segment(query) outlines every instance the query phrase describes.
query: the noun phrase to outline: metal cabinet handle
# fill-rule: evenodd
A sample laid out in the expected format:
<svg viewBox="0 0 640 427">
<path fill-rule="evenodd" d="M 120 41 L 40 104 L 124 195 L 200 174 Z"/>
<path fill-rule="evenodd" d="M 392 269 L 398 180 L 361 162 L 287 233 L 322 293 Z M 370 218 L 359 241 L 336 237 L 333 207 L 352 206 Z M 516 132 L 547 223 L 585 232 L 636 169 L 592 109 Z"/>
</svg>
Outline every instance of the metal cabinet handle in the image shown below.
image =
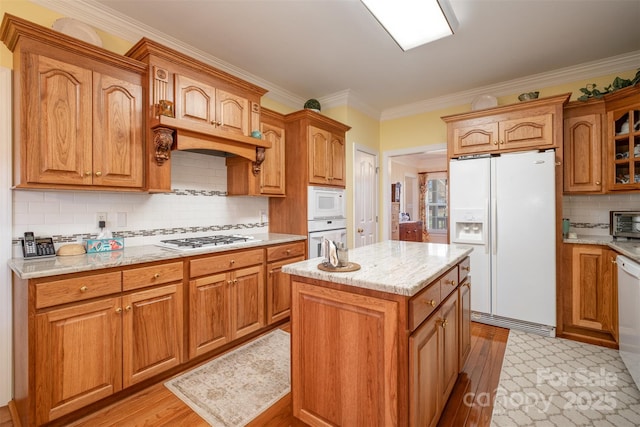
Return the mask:
<svg viewBox="0 0 640 427">
<path fill-rule="evenodd" d="M 436 306 L 436 301 L 434 300 L 426 300 L 425 303 L 426 304 L 431 306 L 434 307 Z"/>
<path fill-rule="evenodd" d="M 122 313 L 123 309 L 120 307 L 119 307 L 115 309 L 115 312 L 119 314 Z"/>
<path fill-rule="evenodd" d="M 95 173 L 95 176 L 99 177 L 102 176 L 102 172 L 99 171 Z"/>
<path fill-rule="evenodd" d="M 132 306 L 131 305 L 127 305 L 125 308 L 126 311 L 128 311 L 132 310 Z"/>
<path fill-rule="evenodd" d="M 155 273 L 153 277 L 155 278 L 153 279 L 158 279 L 160 277 L 160 273 Z"/>
<path fill-rule="evenodd" d="M 470 272 L 468 271 L 470 271 L 470 267 L 468 266 L 463 266 L 460 268 L 464 271 Z"/>
<path fill-rule="evenodd" d="M 83 292 L 84 292 L 88 291 L 88 287 L 86 285 L 81 287 L 80 286 L 80 291 Z"/>
</svg>

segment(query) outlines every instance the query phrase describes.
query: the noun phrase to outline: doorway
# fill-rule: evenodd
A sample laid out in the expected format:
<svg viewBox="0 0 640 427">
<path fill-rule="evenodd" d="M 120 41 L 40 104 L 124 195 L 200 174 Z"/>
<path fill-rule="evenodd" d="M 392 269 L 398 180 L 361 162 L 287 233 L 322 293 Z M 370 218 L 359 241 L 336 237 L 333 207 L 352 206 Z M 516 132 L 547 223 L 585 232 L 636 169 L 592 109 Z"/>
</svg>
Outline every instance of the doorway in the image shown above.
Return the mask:
<svg viewBox="0 0 640 427">
<path fill-rule="evenodd" d="M 391 189 L 391 183 L 403 182 L 403 192 L 407 193 L 405 177 L 417 177 L 415 184 L 416 189 L 411 204 L 415 206 L 416 216 L 410 214 L 411 220 L 421 220 L 418 205 L 421 192 L 420 175 L 424 173 L 430 175 L 435 174 L 439 177 L 446 177 L 447 171 L 447 143 L 443 143 L 388 151 L 383 153 L 382 163 L 383 193 L 381 221 L 382 239 L 391 239 L 391 191 L 386 189 Z M 429 242 L 446 243 L 447 230 L 445 228 L 434 234 L 433 238 L 429 238 Z M 413 207 L 407 203 L 401 207 L 401 213 Z M 430 224 L 429 218 L 425 218 L 425 227 Z M 401 193 L 400 200 L 402 204 L 405 199 Z M 425 194 L 425 206 L 427 201 Z"/>
</svg>

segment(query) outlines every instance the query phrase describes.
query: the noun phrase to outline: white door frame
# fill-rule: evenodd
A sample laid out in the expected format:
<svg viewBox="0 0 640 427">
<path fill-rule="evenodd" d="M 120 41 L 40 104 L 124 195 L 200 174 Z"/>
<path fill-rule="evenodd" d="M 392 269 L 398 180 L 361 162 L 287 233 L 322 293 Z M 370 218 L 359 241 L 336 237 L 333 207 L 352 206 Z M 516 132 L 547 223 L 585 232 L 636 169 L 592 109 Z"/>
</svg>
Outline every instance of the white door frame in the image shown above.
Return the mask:
<svg viewBox="0 0 640 427">
<path fill-rule="evenodd" d="M 379 151 L 370 147 L 360 144 L 354 142 L 353 147 L 353 165 L 352 169 L 354 172 L 352 178 L 353 179 L 352 203 L 353 208 L 351 224 L 355 225 L 357 220 L 356 215 L 356 194 L 355 187 L 356 153 L 359 151 L 369 154 L 375 157 L 375 163 L 376 171 L 380 171 L 379 162 Z M 374 184 L 374 198 L 375 196 L 374 206 L 376 206 L 377 212 L 376 210 L 377 225 L 374 229 L 374 240 L 375 242 L 379 241 L 380 231 L 379 233 L 380 219 L 380 210 L 378 198 L 379 190 L 379 172 Z M 355 247 L 356 232 L 355 227 L 351 234 L 351 238 L 350 247 Z"/>
<path fill-rule="evenodd" d="M 6 406 L 12 398 L 13 381 L 12 366 L 12 279 L 7 263 L 12 256 L 12 215 L 13 209 L 11 192 L 12 180 L 12 80 L 11 69 L 0 66 L 0 94 L 5 94 L 0 97 L 0 170 L 4 171 L 0 175 L 0 199 L 5 207 L 0 209 L 0 276 L 2 283 L 0 294 L 0 377 L 4 380 L 0 382 L 0 406 Z"/>
<path fill-rule="evenodd" d="M 390 226 L 391 196 L 390 163 L 392 157 L 404 155 L 417 154 L 432 151 L 439 151 L 447 149 L 447 143 L 434 144 L 412 147 L 402 149 L 383 151 L 382 156 L 381 172 L 382 178 L 382 185 L 385 191 L 383 191 L 382 206 L 381 210 L 382 214 L 379 219 L 382 225 L 382 232 L 381 239 L 386 240 L 390 239 Z"/>
</svg>

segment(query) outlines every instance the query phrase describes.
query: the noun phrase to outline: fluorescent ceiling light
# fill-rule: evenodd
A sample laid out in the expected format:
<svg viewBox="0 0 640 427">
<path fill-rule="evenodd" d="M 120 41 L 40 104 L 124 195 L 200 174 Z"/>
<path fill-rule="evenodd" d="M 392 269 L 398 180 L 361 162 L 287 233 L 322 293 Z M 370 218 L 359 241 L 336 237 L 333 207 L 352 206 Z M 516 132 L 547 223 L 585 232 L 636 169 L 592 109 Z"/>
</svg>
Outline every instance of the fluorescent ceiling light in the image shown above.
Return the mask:
<svg viewBox="0 0 640 427">
<path fill-rule="evenodd" d="M 447 0 L 360 0 L 368 9 L 402 49 L 406 51 L 421 45 L 453 34 L 453 30 L 457 25 L 457 21 Z"/>
</svg>

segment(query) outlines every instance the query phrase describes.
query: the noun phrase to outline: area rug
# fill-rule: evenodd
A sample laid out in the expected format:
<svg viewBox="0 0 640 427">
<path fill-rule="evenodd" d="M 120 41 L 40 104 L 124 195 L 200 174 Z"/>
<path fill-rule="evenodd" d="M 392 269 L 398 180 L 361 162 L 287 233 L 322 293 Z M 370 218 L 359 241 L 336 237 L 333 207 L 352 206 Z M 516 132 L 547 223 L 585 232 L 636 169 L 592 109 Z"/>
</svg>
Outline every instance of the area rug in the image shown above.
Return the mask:
<svg viewBox="0 0 640 427">
<path fill-rule="evenodd" d="M 273 404 L 290 392 L 290 337 L 287 332 L 277 329 L 272 332 L 165 383 L 168 388 L 211 425 L 217 427 L 232 427 L 245 425 Z"/>
<path fill-rule="evenodd" d="M 640 393 L 617 351 L 612 349 L 563 339 L 545 337 L 519 331 L 510 330 L 498 387 L 495 394 L 492 422 L 492 426 L 500 427 L 525 426 L 565 426 L 632 427 L 640 425 Z"/>
</svg>

